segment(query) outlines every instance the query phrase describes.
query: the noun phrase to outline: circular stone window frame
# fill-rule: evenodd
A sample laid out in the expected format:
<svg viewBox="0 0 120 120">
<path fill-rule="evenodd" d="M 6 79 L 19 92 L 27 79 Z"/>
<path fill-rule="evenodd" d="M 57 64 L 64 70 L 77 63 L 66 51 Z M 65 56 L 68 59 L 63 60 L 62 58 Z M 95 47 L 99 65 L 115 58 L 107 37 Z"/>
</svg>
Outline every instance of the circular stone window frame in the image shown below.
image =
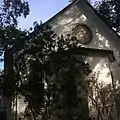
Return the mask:
<svg viewBox="0 0 120 120">
<path fill-rule="evenodd" d="M 83 24 L 80 23 L 78 24 L 72 29 L 72 33 L 75 38 L 77 36 L 73 34 L 76 34 L 74 32 L 76 28 L 80 26 L 86 29 L 89 33 L 89 38 L 90 40 L 83 43 L 84 42 L 80 42 L 80 44 L 85 45 L 90 44 L 91 43 L 93 39 L 93 35 L 92 31 L 86 24 L 82 23 Z M 78 40 L 79 40 L 79 39 L 78 38 Z"/>
</svg>

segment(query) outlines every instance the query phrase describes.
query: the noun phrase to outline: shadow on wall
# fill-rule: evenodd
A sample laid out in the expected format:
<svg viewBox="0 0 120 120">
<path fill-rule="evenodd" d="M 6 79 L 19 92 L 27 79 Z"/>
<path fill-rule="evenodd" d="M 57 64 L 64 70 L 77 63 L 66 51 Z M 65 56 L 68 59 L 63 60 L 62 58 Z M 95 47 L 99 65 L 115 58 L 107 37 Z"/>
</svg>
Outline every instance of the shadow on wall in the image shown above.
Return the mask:
<svg viewBox="0 0 120 120">
<path fill-rule="evenodd" d="M 111 64 L 114 77 L 114 81 L 116 86 L 116 90 L 117 92 L 115 96 L 113 96 L 113 90 L 111 86 L 112 82 L 110 71 L 107 60 L 102 58 L 88 58 L 88 60 L 92 68 L 94 74 L 98 75 L 93 77 L 96 77 L 96 83 L 91 86 L 90 86 L 92 90 L 92 96 L 90 104 L 92 104 L 93 107 L 94 105 L 93 114 L 94 112 L 94 108 L 96 112 L 97 110 L 96 116 L 98 120 L 100 119 L 104 120 L 109 119 L 113 120 L 117 119 L 118 116 L 116 115 L 118 110 L 114 104 L 118 104 L 120 103 L 119 98 L 118 96 L 120 88 L 119 89 L 120 83 L 120 77 L 119 70 L 120 72 L 119 62 L 120 64 L 119 56 L 119 52 L 106 38 L 95 26 L 95 24 L 87 19 L 87 17 L 81 12 L 77 6 L 72 6 L 71 8 L 64 12 L 59 16 L 57 18 L 50 22 L 50 24 L 55 32 L 56 32 L 58 36 L 62 34 L 64 36 L 68 35 L 73 33 L 73 29 L 79 24 L 85 24 L 91 29 L 93 36 L 91 43 L 87 45 L 81 45 L 81 46 L 90 48 L 103 49 L 110 49 L 114 51 L 115 56 L 117 60 L 115 63 Z M 118 99 L 116 100 L 119 101 L 119 102 L 115 103 L 114 97 Z M 104 91 L 104 95 L 103 93 Z"/>
<path fill-rule="evenodd" d="M 62 33 L 63 36 L 69 35 L 67 34 L 74 35 L 73 32 L 74 28 L 79 24 L 83 24 L 87 25 L 90 29 L 93 35 L 91 43 L 86 45 L 81 45 L 81 46 L 90 48 L 103 49 L 109 49 L 113 50 L 117 59 L 116 63 L 113 65 L 112 65 L 114 73 L 115 73 L 115 79 L 119 80 L 118 79 L 120 78 L 119 73 L 120 68 L 118 67 L 119 61 L 119 53 L 114 47 L 112 44 L 110 44 L 109 40 L 106 39 L 104 35 L 102 35 L 100 31 L 95 27 L 97 26 L 90 21 L 92 20 L 87 19 L 87 18 L 80 10 L 77 5 L 75 5 L 71 6 L 68 10 L 64 11 L 61 15 L 58 16 L 49 23 L 52 27 L 52 28 L 57 34 L 59 37 Z M 89 60 L 91 65 L 92 65 L 93 68 L 95 68 L 95 65 L 99 64 L 99 63 L 101 60 L 97 58 L 93 58 L 90 58 Z M 104 74 L 106 73 L 107 75 L 106 71 Z M 93 59 L 94 59 L 94 63 L 93 60 Z M 94 18 L 93 19 L 94 21 Z"/>
</svg>

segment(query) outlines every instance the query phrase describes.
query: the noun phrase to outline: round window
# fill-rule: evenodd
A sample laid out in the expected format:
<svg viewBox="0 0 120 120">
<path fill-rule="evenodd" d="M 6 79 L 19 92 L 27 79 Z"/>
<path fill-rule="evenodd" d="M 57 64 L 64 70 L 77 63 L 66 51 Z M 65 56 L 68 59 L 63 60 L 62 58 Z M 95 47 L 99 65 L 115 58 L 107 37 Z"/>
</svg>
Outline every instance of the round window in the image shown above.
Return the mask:
<svg viewBox="0 0 120 120">
<path fill-rule="evenodd" d="M 73 30 L 73 36 L 77 37 L 77 38 L 80 42 L 80 44 L 85 44 L 83 45 L 88 44 L 92 41 L 93 34 L 92 36 L 92 32 L 88 26 L 84 24 L 79 24 L 76 26 L 75 27 Z"/>
</svg>

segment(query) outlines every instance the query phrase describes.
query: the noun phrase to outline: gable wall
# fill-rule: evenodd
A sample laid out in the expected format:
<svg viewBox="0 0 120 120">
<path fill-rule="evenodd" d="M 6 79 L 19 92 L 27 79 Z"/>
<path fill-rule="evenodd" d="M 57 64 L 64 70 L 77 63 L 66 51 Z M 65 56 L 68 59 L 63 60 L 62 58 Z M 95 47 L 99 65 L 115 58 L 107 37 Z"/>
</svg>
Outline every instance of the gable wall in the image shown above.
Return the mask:
<svg viewBox="0 0 120 120">
<path fill-rule="evenodd" d="M 98 17 L 90 7 L 88 7 L 88 6 L 84 0 L 82 0 L 78 2 L 73 4 L 72 6 L 61 14 L 57 16 L 52 20 L 48 23 L 52 26 L 52 28 L 57 34 L 58 35 L 64 35 L 71 34 L 72 32 L 72 30 L 77 24 L 82 23 L 86 24 L 91 30 L 93 34 L 93 39 L 91 43 L 85 47 L 100 49 L 112 49 L 114 52 L 115 56 L 117 59 L 117 66 L 118 66 L 119 60 L 120 42 L 120 40 L 115 36 L 117 35 L 113 34 L 111 30 L 105 25 L 104 24 Z M 92 66 L 96 67 L 95 66 L 95 65 L 99 60 L 99 58 L 94 59 L 95 63 L 91 62 Z M 114 70 L 118 71 L 119 68 L 118 67 Z"/>
<path fill-rule="evenodd" d="M 49 23 L 52 27 L 53 30 L 59 35 L 61 34 L 66 35 L 71 33 L 73 28 L 78 24 L 81 23 L 85 23 L 92 31 L 93 35 L 93 39 L 91 43 L 87 47 L 97 48 L 112 49 L 117 48 L 120 52 L 120 48 L 117 43 L 119 42 L 120 43 L 117 37 L 111 33 L 111 31 L 107 28 L 103 24 L 95 14 L 95 13 L 91 11 L 91 9 L 87 6 L 85 2 L 81 0 L 81 2 L 75 3 L 67 10 L 49 22 Z M 109 42 L 108 40 L 109 38 Z"/>
<path fill-rule="evenodd" d="M 65 11 L 61 14 L 54 18 L 49 23 L 52 27 L 52 28 L 57 34 L 58 35 L 65 35 L 70 34 L 72 30 L 77 24 L 82 23 L 86 24 L 91 30 L 93 34 L 93 38 L 92 42 L 88 45 L 84 46 L 86 47 L 100 49 L 109 49 L 113 50 L 115 56 L 117 61 L 113 64 L 111 64 L 113 69 L 114 79 L 114 81 L 120 83 L 120 76 L 119 71 L 120 73 L 120 66 L 119 68 L 120 62 L 119 58 L 120 48 L 120 41 L 118 37 L 113 33 L 113 31 L 108 28 L 98 17 L 90 7 L 89 8 L 85 1 L 86 0 L 81 0 L 80 2 L 76 3 L 73 4 L 69 9 Z M 89 60 L 92 68 L 93 70 L 93 72 L 100 71 L 100 74 L 98 78 L 101 82 L 104 82 L 108 84 L 112 82 L 109 68 L 108 67 L 106 59 L 100 58 L 90 58 Z"/>
</svg>

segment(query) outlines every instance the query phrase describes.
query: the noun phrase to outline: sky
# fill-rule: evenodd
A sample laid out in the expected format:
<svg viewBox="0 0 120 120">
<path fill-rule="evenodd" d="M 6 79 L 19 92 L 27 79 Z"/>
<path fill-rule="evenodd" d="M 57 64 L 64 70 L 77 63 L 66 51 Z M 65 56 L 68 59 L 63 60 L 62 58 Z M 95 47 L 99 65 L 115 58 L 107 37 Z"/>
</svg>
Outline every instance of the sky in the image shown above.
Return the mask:
<svg viewBox="0 0 120 120">
<path fill-rule="evenodd" d="M 28 1 L 30 8 L 30 13 L 27 17 L 26 19 L 22 18 L 19 18 L 18 21 L 18 25 L 22 30 L 27 29 L 29 29 L 31 26 L 32 28 L 33 22 L 38 21 L 38 22 L 40 21 L 44 22 L 46 21 L 60 11 L 69 4 L 70 4 L 69 0 L 25 0 Z M 0 69 L 3 69 L 3 64 L 0 63 Z M 93 2 L 94 2 L 94 0 L 90 0 Z"/>
<path fill-rule="evenodd" d="M 26 19 L 22 18 L 19 18 L 18 21 L 18 25 L 22 30 L 27 29 L 29 29 L 31 26 L 32 28 L 33 22 L 38 21 L 38 22 L 40 21 L 44 22 L 46 21 L 53 16 L 58 12 L 61 10 L 69 4 L 69 0 L 25 0 L 28 1 L 30 8 L 30 13 L 27 17 Z M 3 69 L 4 68 L 4 64 L 2 63 L 0 63 L 0 69 Z"/>
<path fill-rule="evenodd" d="M 43 23 L 44 22 L 46 21 L 54 15 L 61 10 L 66 6 L 69 4 L 69 0 L 27 0 L 29 4 L 30 8 L 30 13 L 29 17 L 28 15 L 26 19 L 20 18 L 19 21 L 19 26 L 23 29 L 27 29 L 32 26 L 34 21 L 38 21 L 39 23 L 40 19 Z"/>
<path fill-rule="evenodd" d="M 29 29 L 33 24 L 33 22 L 38 21 L 39 23 L 40 19 L 43 23 L 44 22 L 46 21 L 57 13 L 69 4 L 70 4 L 69 0 L 27 0 L 29 4 L 30 8 L 30 15 L 28 15 L 26 19 L 20 18 L 19 20 L 19 24 L 20 28 L 25 29 Z M 92 4 L 95 0 L 91 0 Z"/>
</svg>

